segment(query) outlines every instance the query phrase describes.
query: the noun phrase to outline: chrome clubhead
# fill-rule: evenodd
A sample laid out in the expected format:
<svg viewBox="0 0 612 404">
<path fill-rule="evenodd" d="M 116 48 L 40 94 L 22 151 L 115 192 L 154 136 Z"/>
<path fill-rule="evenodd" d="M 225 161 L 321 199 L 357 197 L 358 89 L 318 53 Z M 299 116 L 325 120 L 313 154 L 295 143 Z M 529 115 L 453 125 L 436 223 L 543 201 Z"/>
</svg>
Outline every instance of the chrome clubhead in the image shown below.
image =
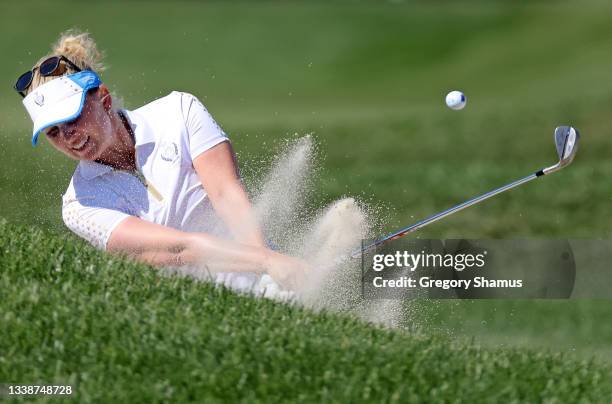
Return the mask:
<svg viewBox="0 0 612 404">
<path fill-rule="evenodd" d="M 554 134 L 556 146 L 559 158 L 559 163 L 563 166 L 568 165 L 573 159 L 577 151 L 579 136 L 579 132 L 575 128 L 567 126 L 560 127 L 557 127 Z"/>
<path fill-rule="evenodd" d="M 570 164 L 573 160 L 577 152 L 580 135 L 578 130 L 569 126 L 560 126 L 555 129 L 554 134 L 554 138 L 557 152 L 559 158 L 559 162 L 553 166 L 547 168 L 542 171 L 545 175 L 556 171 Z"/>
</svg>

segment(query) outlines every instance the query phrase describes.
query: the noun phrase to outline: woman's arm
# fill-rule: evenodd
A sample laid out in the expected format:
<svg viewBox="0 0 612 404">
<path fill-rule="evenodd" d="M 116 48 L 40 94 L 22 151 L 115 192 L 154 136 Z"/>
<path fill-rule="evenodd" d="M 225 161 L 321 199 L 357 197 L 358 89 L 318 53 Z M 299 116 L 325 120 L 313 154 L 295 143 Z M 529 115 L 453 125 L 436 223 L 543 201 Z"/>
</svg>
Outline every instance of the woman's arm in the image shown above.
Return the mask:
<svg viewBox="0 0 612 404">
<path fill-rule="evenodd" d="M 223 142 L 194 158 L 193 164 L 203 186 L 206 191 L 214 209 L 226 224 L 237 241 L 243 244 L 262 247 L 266 245 L 263 235 L 246 192 L 240 180 L 234 152 L 230 142 Z"/>
<path fill-rule="evenodd" d="M 107 251 L 125 254 L 139 261 L 156 266 L 179 266 L 189 264 L 203 265 L 210 273 L 221 272 L 243 272 L 266 273 L 282 286 L 288 288 L 293 289 L 301 283 L 307 270 L 306 265 L 298 260 L 278 253 L 266 248 L 246 245 L 222 239 L 203 233 L 187 233 L 164 226 L 146 221 L 136 217 L 128 217 L 119 223 L 112 232 L 106 246 Z"/>
</svg>

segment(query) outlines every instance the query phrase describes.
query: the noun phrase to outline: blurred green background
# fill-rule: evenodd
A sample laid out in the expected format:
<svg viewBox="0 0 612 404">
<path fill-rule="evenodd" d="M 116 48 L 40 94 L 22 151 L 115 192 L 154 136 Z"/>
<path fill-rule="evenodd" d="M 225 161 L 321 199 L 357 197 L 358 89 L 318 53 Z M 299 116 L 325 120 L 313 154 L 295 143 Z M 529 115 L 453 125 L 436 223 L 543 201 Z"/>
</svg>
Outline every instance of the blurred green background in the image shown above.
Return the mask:
<svg viewBox="0 0 612 404">
<path fill-rule="evenodd" d="M 5 63 L 0 64 L 0 143 L 2 147 L 0 215 L 15 223 L 31 224 L 63 231 L 59 204 L 75 164 L 54 151 L 45 141 L 35 149 L 30 144 L 30 122 L 13 87 L 14 79 L 46 53 L 61 31 L 74 26 L 91 32 L 107 56 L 108 70 L 101 76 L 129 110 L 174 90 L 189 91 L 200 98 L 233 140 L 247 178 L 287 137 L 313 132 L 320 144 L 322 169 L 317 178 L 313 204 L 319 205 L 343 195 L 353 195 L 380 209 L 384 230 L 393 230 L 550 164 L 556 160 L 552 136 L 554 127 L 568 123 L 580 129 L 584 138 L 574 165 L 560 173 L 530 184 L 424 229 L 420 237 L 609 238 L 610 232 L 609 206 L 612 202 L 609 111 L 612 107 L 612 25 L 612 5 L 604 1 L 474 1 L 212 2 L 178 1 L 118 2 L 0 2 L 0 49 Z M 481 301 L 473 302 L 415 302 L 414 319 L 430 331 L 477 338 L 490 344 L 523 344 L 612 358 L 612 311 L 609 301 Z M 466 109 L 457 113 L 444 106 L 444 95 L 452 89 L 462 89 L 469 99 Z"/>
</svg>

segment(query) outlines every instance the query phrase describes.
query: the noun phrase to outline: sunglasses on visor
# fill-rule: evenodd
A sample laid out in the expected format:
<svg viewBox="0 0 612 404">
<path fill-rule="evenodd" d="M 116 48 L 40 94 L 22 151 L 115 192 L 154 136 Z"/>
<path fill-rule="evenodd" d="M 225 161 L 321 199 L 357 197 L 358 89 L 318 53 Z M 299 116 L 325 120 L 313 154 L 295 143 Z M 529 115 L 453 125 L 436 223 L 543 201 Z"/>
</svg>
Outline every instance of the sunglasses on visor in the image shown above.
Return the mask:
<svg viewBox="0 0 612 404">
<path fill-rule="evenodd" d="M 66 64 L 68 65 L 77 72 L 81 72 L 81 69 L 64 56 L 53 56 L 46 59 L 33 69 L 22 74 L 17 80 L 14 86 L 15 90 L 23 97 L 25 97 L 25 92 L 29 87 L 33 80 L 35 70 L 38 69 L 40 75 L 44 77 L 51 76 L 59 76 L 66 72 Z M 63 60 L 64 64 L 61 63 Z"/>
</svg>

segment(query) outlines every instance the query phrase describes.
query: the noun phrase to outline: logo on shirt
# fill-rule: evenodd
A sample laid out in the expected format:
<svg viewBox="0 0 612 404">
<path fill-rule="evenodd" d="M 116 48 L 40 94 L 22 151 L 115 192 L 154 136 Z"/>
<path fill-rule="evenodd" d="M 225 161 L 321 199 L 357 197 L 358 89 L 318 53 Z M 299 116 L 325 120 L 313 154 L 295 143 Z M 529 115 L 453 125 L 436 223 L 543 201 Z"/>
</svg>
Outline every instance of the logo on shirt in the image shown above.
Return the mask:
<svg viewBox="0 0 612 404">
<path fill-rule="evenodd" d="M 164 161 L 173 162 L 178 158 L 178 146 L 173 142 L 171 143 L 167 143 L 162 145 L 161 152 L 161 157 Z"/>
</svg>

